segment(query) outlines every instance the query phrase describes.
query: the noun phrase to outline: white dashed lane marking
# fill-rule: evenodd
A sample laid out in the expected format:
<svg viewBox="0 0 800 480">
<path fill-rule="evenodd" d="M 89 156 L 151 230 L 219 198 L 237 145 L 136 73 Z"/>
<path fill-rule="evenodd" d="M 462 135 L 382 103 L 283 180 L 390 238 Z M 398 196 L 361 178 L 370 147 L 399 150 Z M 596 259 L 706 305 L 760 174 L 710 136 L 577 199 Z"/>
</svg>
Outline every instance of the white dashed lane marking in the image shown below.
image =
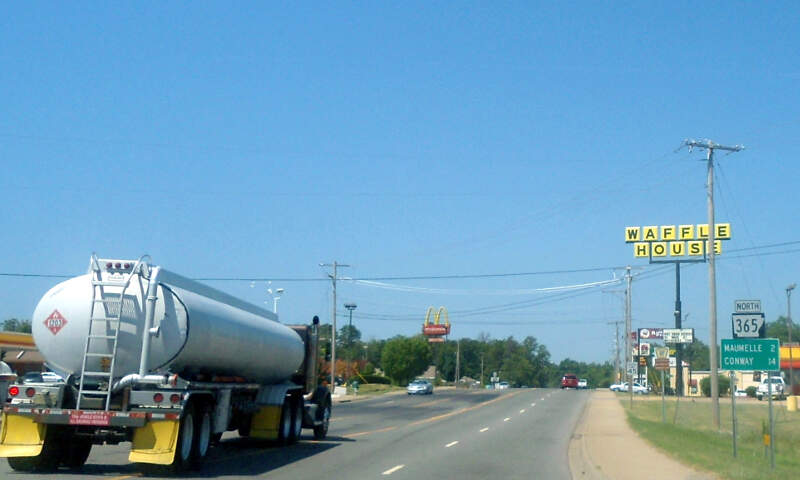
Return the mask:
<svg viewBox="0 0 800 480">
<path fill-rule="evenodd" d="M 521 414 L 525 413 L 525 409 L 521 409 L 519 413 Z"/>
<path fill-rule="evenodd" d="M 383 472 L 382 475 L 390 475 L 395 472 L 405 467 L 403 466 L 405 465 L 398 465 L 396 466 Z"/>
<path fill-rule="evenodd" d="M 449 448 L 459 443 L 459 441 L 454 441 L 450 443 L 446 445 L 445 444 L 445 448 Z"/>
<path fill-rule="evenodd" d="M 510 421 L 511 418 L 509 417 L 507 417 L 502 421 L 506 422 Z"/>
<path fill-rule="evenodd" d="M 479 431 L 481 432 L 482 433 L 489 430 L 489 427 L 485 427 Z"/>
</svg>

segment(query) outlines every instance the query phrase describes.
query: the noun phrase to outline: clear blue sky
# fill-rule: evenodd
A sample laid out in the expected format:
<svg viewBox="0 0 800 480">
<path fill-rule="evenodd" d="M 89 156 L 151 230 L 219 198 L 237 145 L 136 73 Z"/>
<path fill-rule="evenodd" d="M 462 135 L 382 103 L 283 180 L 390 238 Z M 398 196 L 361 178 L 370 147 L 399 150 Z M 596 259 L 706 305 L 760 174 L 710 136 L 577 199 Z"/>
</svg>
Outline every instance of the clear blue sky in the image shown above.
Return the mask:
<svg viewBox="0 0 800 480">
<path fill-rule="evenodd" d="M 191 277 L 325 278 L 318 263 L 336 260 L 353 265 L 341 274 L 357 278 L 486 274 L 600 268 L 596 271 L 462 280 L 394 280 L 385 283 L 431 290 L 406 292 L 341 281 L 338 302 L 357 302 L 355 321 L 366 339 L 418 333 L 427 306 L 445 305 L 452 313 L 454 337 L 535 335 L 556 359 L 605 360 L 611 356 L 613 321 L 622 317 L 622 301 L 600 289 L 561 301 L 522 290 L 605 281 L 623 272 L 610 268 L 630 264 L 654 272 L 623 241 L 624 226 L 706 222 L 704 152 L 674 151 L 687 136 L 747 146 L 744 152 L 718 158 L 717 218 L 732 223 L 733 234 L 724 251 L 800 240 L 797 217 L 798 139 L 800 95 L 800 10 L 795 3 L 630 2 L 410 3 L 394 6 L 363 2 L 291 8 L 233 3 L 85 3 L 6 6 L 0 22 L 0 182 L 3 273 L 81 274 L 92 254 L 130 259 L 148 252 L 157 264 Z M 800 244 L 732 253 L 761 255 L 720 260 L 718 273 L 720 337 L 728 336 L 733 299 L 759 297 L 770 320 L 786 311 L 784 286 L 800 279 Z M 672 270 L 634 282 L 634 327 L 664 327 L 672 321 L 674 285 Z M 315 314 L 330 319 L 329 282 L 273 282 L 287 291 L 278 305 L 283 322 L 306 322 Z M 29 317 L 42 294 L 59 280 L 0 277 L 0 318 Z M 709 334 L 707 272 L 704 265 L 684 269 L 684 310 L 701 339 Z M 263 282 L 209 282 L 254 303 L 271 302 Z M 484 314 L 483 308 L 498 305 L 503 310 Z"/>
</svg>

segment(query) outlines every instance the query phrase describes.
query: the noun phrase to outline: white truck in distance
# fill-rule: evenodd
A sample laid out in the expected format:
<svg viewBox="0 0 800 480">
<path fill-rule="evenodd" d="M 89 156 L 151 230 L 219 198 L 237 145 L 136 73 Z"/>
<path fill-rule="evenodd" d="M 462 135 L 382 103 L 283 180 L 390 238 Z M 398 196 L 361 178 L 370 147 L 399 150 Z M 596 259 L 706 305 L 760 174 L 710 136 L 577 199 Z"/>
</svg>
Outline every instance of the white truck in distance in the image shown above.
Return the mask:
<svg viewBox="0 0 800 480">
<path fill-rule="evenodd" d="M 199 466 L 225 431 L 239 430 L 239 435 L 287 444 L 299 440 L 302 428 L 312 428 L 317 439 L 326 437 L 332 408 L 329 389 L 317 385 L 318 343 L 318 317 L 309 325 L 287 326 L 278 322 L 275 314 L 150 263 L 147 255 L 137 260 L 99 259 L 92 255 L 87 274 L 64 281 L 47 292 L 37 305 L 32 318 L 33 338 L 50 368 L 65 375 L 65 382 L 28 383 L 9 386 L 10 403 L 3 408 L 0 436 L 0 457 L 6 457 L 12 469 L 20 471 L 52 471 L 61 466 L 79 469 L 85 462 L 93 445 L 131 442 L 130 461 L 164 466 L 173 473 Z"/>
<path fill-rule="evenodd" d="M 771 376 L 773 377 L 763 378 L 757 389 L 756 396 L 759 401 L 769 397 L 770 382 L 771 386 L 772 397 L 780 399 L 784 398 L 785 394 L 785 384 L 783 378 L 779 376 Z"/>
</svg>

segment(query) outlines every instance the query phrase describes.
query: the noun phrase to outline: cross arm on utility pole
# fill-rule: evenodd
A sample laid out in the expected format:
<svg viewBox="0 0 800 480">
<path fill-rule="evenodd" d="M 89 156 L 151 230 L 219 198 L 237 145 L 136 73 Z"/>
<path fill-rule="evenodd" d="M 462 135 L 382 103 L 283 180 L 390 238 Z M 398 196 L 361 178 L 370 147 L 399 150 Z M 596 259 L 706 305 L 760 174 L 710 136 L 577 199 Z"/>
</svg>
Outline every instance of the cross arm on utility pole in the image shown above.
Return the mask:
<svg viewBox="0 0 800 480">
<path fill-rule="evenodd" d="M 699 141 L 692 139 L 688 139 L 684 141 L 684 145 L 688 146 L 690 148 L 701 148 L 722 150 L 736 152 L 746 149 L 743 145 L 725 146 L 726 145 L 717 144 L 709 140 L 705 140 Z"/>
</svg>

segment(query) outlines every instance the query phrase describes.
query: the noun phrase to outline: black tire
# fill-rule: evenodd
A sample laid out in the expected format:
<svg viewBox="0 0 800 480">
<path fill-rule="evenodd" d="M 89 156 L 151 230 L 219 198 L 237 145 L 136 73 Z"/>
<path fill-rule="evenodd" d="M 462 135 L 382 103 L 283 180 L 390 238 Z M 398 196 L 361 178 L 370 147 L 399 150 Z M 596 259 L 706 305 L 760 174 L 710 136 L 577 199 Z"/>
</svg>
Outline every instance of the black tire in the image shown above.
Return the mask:
<svg viewBox="0 0 800 480">
<path fill-rule="evenodd" d="M 92 443 L 90 439 L 86 438 L 73 437 L 69 441 L 68 445 L 65 449 L 61 463 L 68 468 L 75 470 L 80 469 L 86 462 L 91 451 Z"/>
<path fill-rule="evenodd" d="M 54 425 L 48 425 L 47 430 L 41 452 L 38 455 L 30 457 L 8 457 L 9 466 L 15 471 L 32 472 L 50 472 L 56 470 L 61 462 L 63 453 L 62 449 L 64 445 L 63 441 L 63 429 Z"/>
<path fill-rule="evenodd" d="M 248 415 L 242 419 L 240 424 L 238 428 L 238 432 L 239 436 L 244 437 L 248 437 L 250 436 L 252 421 L 252 415 Z"/>
<path fill-rule="evenodd" d="M 191 402 L 185 409 L 183 415 L 180 420 L 179 431 L 173 462 L 167 468 L 170 473 L 176 474 L 188 470 L 192 465 L 195 440 L 195 432 L 196 414 L 194 406 Z"/>
<path fill-rule="evenodd" d="M 194 439 L 192 447 L 192 463 L 194 467 L 199 466 L 206 458 L 212 442 L 212 417 L 209 409 L 204 406 L 196 410 L 197 414 L 195 417 Z"/>
<path fill-rule="evenodd" d="M 292 424 L 293 412 L 293 405 L 294 403 L 291 398 L 287 396 L 282 404 L 280 422 L 278 426 L 278 437 L 277 442 L 281 445 L 288 445 L 291 441 Z"/>
<path fill-rule="evenodd" d="M 292 422 L 291 443 L 296 443 L 301 437 L 303 425 L 304 403 L 302 396 L 298 395 L 294 398 L 294 404 Z"/>
<path fill-rule="evenodd" d="M 313 429 L 315 440 L 322 440 L 327 437 L 331 413 L 331 405 L 329 397 L 325 397 L 320 400 L 317 412 L 317 419 L 315 419 L 321 423 L 319 425 L 315 425 Z"/>
</svg>

